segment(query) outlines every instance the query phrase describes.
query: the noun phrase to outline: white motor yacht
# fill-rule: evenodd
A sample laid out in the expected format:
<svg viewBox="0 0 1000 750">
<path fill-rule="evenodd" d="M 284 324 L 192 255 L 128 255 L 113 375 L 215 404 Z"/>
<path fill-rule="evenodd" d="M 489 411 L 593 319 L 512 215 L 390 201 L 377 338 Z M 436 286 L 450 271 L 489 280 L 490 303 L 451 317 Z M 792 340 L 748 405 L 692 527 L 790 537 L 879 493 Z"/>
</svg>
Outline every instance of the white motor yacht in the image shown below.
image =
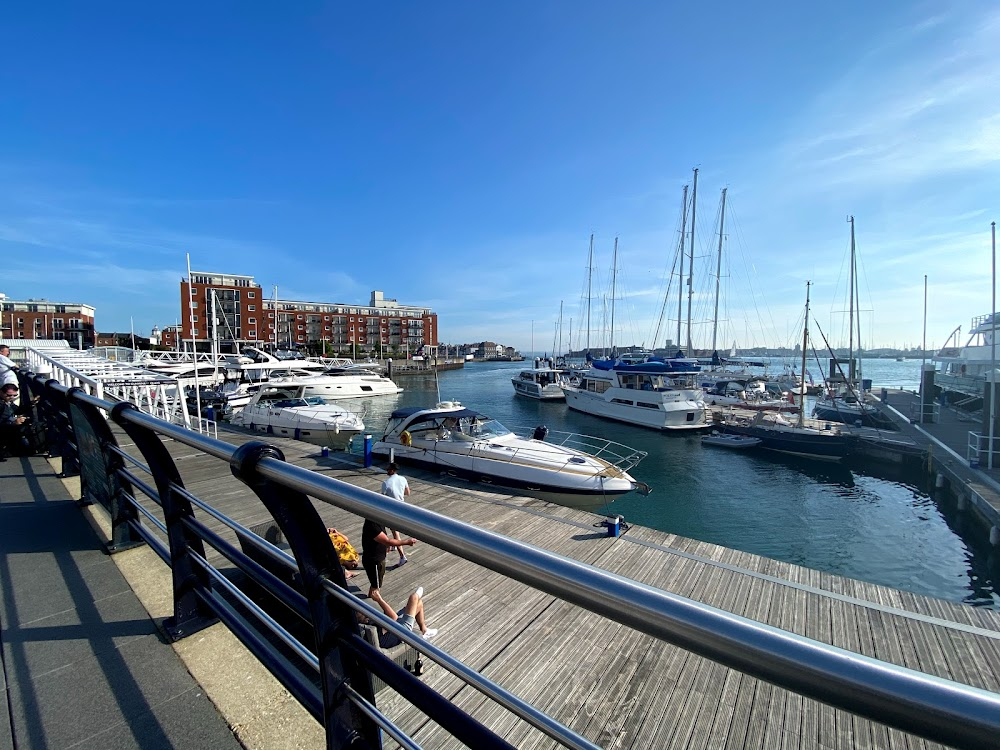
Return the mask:
<svg viewBox="0 0 1000 750">
<path fill-rule="evenodd" d="M 1000 330 L 1000 312 L 995 317 L 991 314 L 979 315 L 971 321 L 967 343 L 962 347 L 957 346 L 961 329 L 957 327 L 948 338 L 945 345 L 931 359 L 940 366 L 935 374 L 935 383 L 948 390 L 966 394 L 975 397 L 982 397 L 987 374 L 991 367 L 997 366 L 994 357 L 996 353 L 992 348 L 995 337 Z"/>
<path fill-rule="evenodd" d="M 547 360 L 544 361 L 536 358 L 533 368 L 520 371 L 518 375 L 511 380 L 516 394 L 530 398 L 546 401 L 566 400 L 561 385 L 565 374 L 563 370 L 553 368 Z"/>
<path fill-rule="evenodd" d="M 668 361 L 656 361 L 634 364 L 626 364 L 613 360 L 592 362 L 591 367 L 580 376 L 577 384 L 568 383 L 562 387 L 569 407 L 595 416 L 662 430 L 687 430 L 707 427 L 704 393 L 694 382 L 698 371 L 688 364 Z"/>
<path fill-rule="evenodd" d="M 572 507 L 597 510 L 624 493 L 636 490 L 648 492 L 649 488 L 631 477 L 627 472 L 648 454 L 608 440 L 575 434 L 550 432 L 542 425 L 521 437 L 498 422 L 457 402 L 443 402 L 432 408 L 409 407 L 394 411 L 381 438 L 373 446 L 373 453 L 392 457 L 396 460 L 420 464 L 485 483 L 513 488 L 520 492 Z"/>
<path fill-rule="evenodd" d="M 358 415 L 338 405 L 327 403 L 322 397 L 305 395 L 305 386 L 277 386 L 269 384 L 260 388 L 254 395 L 249 403 L 231 417 L 231 423 L 256 431 L 294 439 L 325 447 L 340 448 L 346 447 L 351 438 L 364 430 L 364 423 Z"/>
</svg>

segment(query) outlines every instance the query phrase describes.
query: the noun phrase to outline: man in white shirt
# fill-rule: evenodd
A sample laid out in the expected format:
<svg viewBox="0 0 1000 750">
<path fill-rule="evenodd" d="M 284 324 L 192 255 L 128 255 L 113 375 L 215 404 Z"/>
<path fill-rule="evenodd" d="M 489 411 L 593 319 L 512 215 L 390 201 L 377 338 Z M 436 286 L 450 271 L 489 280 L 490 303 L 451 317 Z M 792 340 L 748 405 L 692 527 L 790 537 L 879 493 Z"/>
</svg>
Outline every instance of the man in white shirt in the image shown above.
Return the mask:
<svg viewBox="0 0 1000 750">
<path fill-rule="evenodd" d="M 410 489 L 406 478 L 398 473 L 398 467 L 396 463 L 392 461 L 387 468 L 387 477 L 383 482 L 381 488 L 381 494 L 385 496 L 390 497 L 401 502 L 405 502 L 404 498 L 410 494 Z M 401 566 L 407 562 L 407 558 L 403 552 L 401 545 L 397 549 L 399 556 L 399 561 L 397 567 Z M 400 538 L 398 531 L 391 530 L 393 539 L 399 540 Z"/>
<path fill-rule="evenodd" d="M 0 345 L 0 386 L 8 384 L 18 385 L 17 370 L 17 365 L 9 358 L 10 350 L 7 345 Z"/>
</svg>

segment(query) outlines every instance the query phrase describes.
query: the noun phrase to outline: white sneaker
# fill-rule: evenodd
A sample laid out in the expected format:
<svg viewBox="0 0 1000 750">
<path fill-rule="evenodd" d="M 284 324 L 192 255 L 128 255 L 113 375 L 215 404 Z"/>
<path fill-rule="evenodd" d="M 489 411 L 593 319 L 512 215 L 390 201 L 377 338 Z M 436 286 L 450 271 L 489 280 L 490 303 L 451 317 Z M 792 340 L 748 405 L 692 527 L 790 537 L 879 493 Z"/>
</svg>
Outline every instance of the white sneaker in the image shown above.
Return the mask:
<svg viewBox="0 0 1000 750">
<path fill-rule="evenodd" d="M 422 634 L 425 639 L 430 639 L 437 635 L 439 631 L 435 628 L 428 628 L 425 633 Z"/>
<path fill-rule="evenodd" d="M 422 598 L 424 593 L 424 590 L 422 586 L 421 586 L 416 589 L 415 594 L 418 598 Z"/>
</svg>

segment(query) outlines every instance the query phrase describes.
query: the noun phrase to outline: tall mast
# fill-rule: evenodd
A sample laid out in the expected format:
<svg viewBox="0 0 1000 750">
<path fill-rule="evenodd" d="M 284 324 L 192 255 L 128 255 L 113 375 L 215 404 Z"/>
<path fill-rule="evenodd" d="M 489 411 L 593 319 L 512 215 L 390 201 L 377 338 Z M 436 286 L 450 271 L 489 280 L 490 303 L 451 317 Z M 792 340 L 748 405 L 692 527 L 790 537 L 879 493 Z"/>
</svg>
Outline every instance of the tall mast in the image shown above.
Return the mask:
<svg viewBox="0 0 1000 750">
<path fill-rule="evenodd" d="M 554 357 L 560 356 L 562 349 L 562 337 L 563 315 L 563 302 L 561 299 L 560 304 L 560 312 L 558 328 L 558 350 L 553 353 Z"/>
<path fill-rule="evenodd" d="M 800 386 L 800 396 L 799 409 L 797 423 L 800 428 L 804 426 L 805 401 L 804 399 L 806 391 L 805 378 L 805 373 L 808 343 L 809 292 L 811 282 L 807 281 L 807 291 L 804 322 L 804 328 L 802 350 Z"/>
<path fill-rule="evenodd" d="M 687 356 L 691 356 L 693 352 L 692 343 L 691 318 L 692 310 L 693 284 L 693 262 L 695 242 L 696 208 L 697 186 L 698 168 L 694 168 L 691 212 L 692 216 L 690 244 L 689 269 L 688 282 L 687 333 L 687 345 L 686 350 Z"/>
<path fill-rule="evenodd" d="M 712 344 L 712 348 L 713 354 L 717 349 L 717 334 L 719 315 L 720 283 L 721 273 L 721 264 L 724 230 L 724 223 L 726 200 L 727 188 L 723 188 L 722 191 L 720 213 L 719 236 L 717 263 L 717 268 L 713 325 Z"/>
<path fill-rule="evenodd" d="M 587 303 L 587 320 L 586 349 L 588 354 L 590 350 L 591 310 L 592 290 L 593 251 L 594 241 L 594 234 L 590 235 L 590 244 L 588 262 L 588 280 Z"/>
<path fill-rule="evenodd" d="M 855 273 L 855 246 L 854 217 L 850 216 L 848 220 L 850 224 L 850 259 L 849 282 L 850 289 L 849 300 L 849 351 L 848 374 L 848 386 L 849 390 L 853 390 L 851 381 L 855 375 L 853 355 L 854 349 L 854 295 Z"/>
<path fill-rule="evenodd" d="M 682 290 L 684 275 L 684 248 L 686 237 L 686 226 L 688 185 L 684 185 L 682 201 L 682 223 L 679 246 L 680 266 L 678 277 L 678 305 L 677 328 L 677 346 L 681 347 L 681 337 L 683 294 Z"/>
<path fill-rule="evenodd" d="M 614 322 L 615 308 L 616 286 L 617 259 L 618 243 L 618 237 L 616 237 L 614 242 L 612 276 L 611 303 L 610 332 L 609 338 L 610 342 L 610 354 L 613 359 L 615 355 L 614 348 Z"/>
</svg>

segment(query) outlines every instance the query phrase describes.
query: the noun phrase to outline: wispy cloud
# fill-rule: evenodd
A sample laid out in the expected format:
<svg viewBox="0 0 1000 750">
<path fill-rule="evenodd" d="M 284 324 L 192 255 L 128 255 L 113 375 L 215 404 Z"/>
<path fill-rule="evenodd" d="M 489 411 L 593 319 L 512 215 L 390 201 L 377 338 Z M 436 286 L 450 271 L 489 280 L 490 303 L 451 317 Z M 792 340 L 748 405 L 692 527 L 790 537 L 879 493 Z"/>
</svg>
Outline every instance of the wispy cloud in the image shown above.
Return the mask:
<svg viewBox="0 0 1000 750">
<path fill-rule="evenodd" d="M 995 53 L 995 40 L 1000 27 L 1000 13 L 992 9 L 979 18 L 973 13 L 939 15 L 916 21 L 864 55 L 832 86 L 818 97 L 794 126 L 800 134 L 786 146 L 785 159 L 809 174 L 816 189 L 824 189 L 833 184 L 864 184 L 869 189 L 878 189 L 957 172 L 988 168 L 1000 161 L 1000 116 L 996 107 L 1000 97 L 1000 58 Z"/>
</svg>

